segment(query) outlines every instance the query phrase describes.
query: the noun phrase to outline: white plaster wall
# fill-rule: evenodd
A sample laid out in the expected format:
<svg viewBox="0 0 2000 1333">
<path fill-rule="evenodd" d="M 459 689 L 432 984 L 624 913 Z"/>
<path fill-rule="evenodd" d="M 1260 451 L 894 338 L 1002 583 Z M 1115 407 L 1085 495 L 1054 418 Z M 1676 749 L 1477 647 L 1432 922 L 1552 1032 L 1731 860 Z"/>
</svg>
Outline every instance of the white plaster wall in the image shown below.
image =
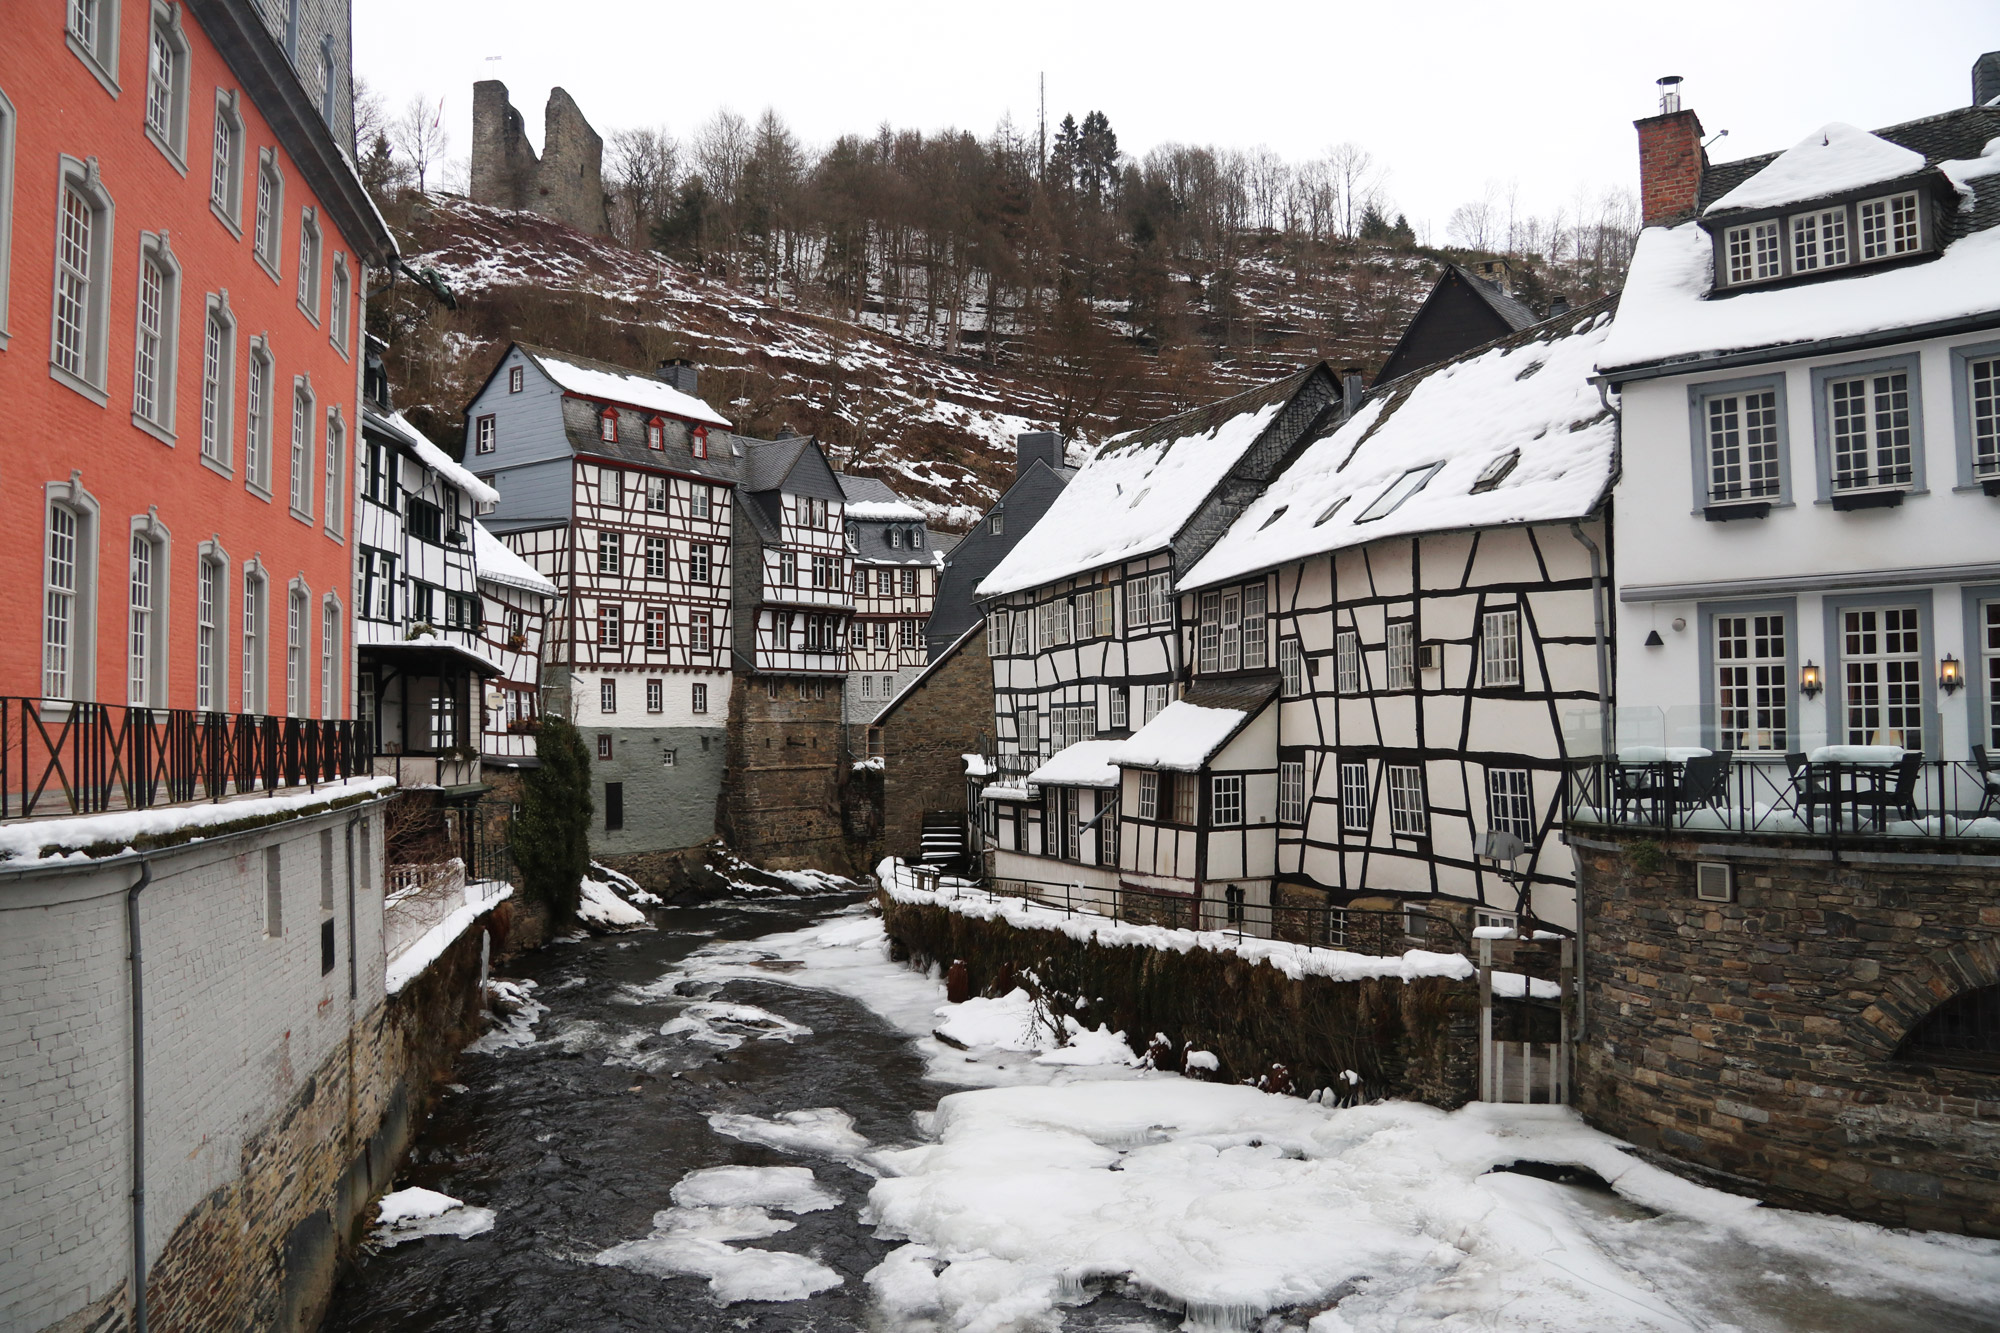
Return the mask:
<svg viewBox="0 0 2000 1333">
<path fill-rule="evenodd" d="M 721 731 L 727 723 L 734 674 L 726 671 L 670 671 L 620 668 L 580 671 L 573 682 L 575 700 L 574 721 L 580 728 L 605 727 L 710 727 Z M 646 684 L 649 679 L 662 681 L 662 712 L 648 712 L 646 705 Z M 616 680 L 616 709 L 608 713 L 601 708 L 600 680 L 607 678 Z M 708 707 L 706 713 L 695 713 L 692 708 L 693 684 L 699 682 L 708 685 Z"/>
</svg>

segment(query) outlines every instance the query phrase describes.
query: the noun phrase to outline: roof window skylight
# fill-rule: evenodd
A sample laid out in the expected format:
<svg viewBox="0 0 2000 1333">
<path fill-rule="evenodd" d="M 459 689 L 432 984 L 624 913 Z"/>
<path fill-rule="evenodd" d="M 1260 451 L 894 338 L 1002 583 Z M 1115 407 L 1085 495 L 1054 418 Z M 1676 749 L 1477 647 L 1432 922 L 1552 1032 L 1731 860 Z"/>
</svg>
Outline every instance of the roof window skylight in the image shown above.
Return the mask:
<svg viewBox="0 0 2000 1333">
<path fill-rule="evenodd" d="M 1150 492 L 1150 486 L 1139 490 L 1135 495 L 1127 508 L 1137 508 Z"/>
<path fill-rule="evenodd" d="M 1354 521 L 1360 523 L 1378 520 L 1393 512 L 1413 495 L 1423 488 L 1444 464 L 1440 461 L 1407 470 L 1387 487 Z"/>
<path fill-rule="evenodd" d="M 1284 516 L 1290 506 L 1280 506 L 1270 514 L 1260 526 L 1259 532 L 1271 526 Z"/>
<path fill-rule="evenodd" d="M 1476 479 L 1471 488 L 1471 493 L 1476 494 L 1492 490 L 1514 470 L 1519 460 L 1519 449 L 1514 449 L 1492 460 Z"/>
<path fill-rule="evenodd" d="M 1314 521 L 1314 527 L 1321 526 L 1331 519 L 1347 502 L 1350 497 L 1343 495 L 1332 502 Z"/>
</svg>

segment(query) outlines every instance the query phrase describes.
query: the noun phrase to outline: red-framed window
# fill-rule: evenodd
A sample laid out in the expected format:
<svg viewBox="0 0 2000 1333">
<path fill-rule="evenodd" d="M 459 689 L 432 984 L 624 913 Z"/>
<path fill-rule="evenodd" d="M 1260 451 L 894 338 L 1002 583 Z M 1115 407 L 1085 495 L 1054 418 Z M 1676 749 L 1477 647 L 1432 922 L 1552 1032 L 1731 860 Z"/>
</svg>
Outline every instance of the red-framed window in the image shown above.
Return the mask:
<svg viewBox="0 0 2000 1333">
<path fill-rule="evenodd" d="M 599 437 L 602 442 L 618 442 L 618 414 L 616 408 L 606 407 L 600 413 Z"/>
<path fill-rule="evenodd" d="M 656 416 L 648 421 L 646 429 L 646 444 L 649 449 L 656 451 L 664 450 L 664 420 Z"/>
<path fill-rule="evenodd" d="M 704 458 L 708 457 L 707 442 L 707 427 L 695 426 L 691 434 L 691 447 L 693 458 Z"/>
</svg>

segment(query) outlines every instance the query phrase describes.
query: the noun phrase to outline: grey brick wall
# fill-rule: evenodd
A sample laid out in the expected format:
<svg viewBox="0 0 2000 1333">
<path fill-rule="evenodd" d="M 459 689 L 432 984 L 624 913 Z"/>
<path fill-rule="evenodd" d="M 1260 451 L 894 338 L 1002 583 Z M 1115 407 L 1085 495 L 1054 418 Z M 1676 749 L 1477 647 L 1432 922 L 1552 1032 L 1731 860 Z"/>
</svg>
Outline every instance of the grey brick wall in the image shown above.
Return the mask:
<svg viewBox="0 0 2000 1333">
<path fill-rule="evenodd" d="M 148 1258 L 156 1260 L 184 1217 L 240 1174 L 244 1148 L 306 1092 L 305 1081 L 342 1049 L 352 1031 L 378 1021 L 384 1000 L 379 812 L 364 806 L 372 866 L 362 858 L 362 824 L 355 826 L 356 877 L 352 926 L 347 902 L 346 809 L 152 854 L 153 882 L 140 896 L 146 1021 Z M 125 894 L 138 875 L 136 857 L 106 863 L 0 875 L 0 1328 L 41 1329 L 114 1293 L 130 1269 L 130 1004 Z M 266 854 L 279 856 L 283 933 L 266 934 Z M 322 910 L 322 832 L 332 834 L 334 908 Z M 336 967 L 321 973 L 321 922 L 335 920 Z"/>
</svg>

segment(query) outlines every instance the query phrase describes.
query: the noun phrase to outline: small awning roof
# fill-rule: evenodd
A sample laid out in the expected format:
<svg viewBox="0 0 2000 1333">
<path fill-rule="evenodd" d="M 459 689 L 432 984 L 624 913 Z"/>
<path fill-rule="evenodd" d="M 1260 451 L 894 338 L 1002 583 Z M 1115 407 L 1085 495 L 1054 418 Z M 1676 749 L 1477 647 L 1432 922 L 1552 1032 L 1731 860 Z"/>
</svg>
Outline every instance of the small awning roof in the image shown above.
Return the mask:
<svg viewBox="0 0 2000 1333">
<path fill-rule="evenodd" d="M 362 645 L 358 652 L 363 655 L 372 654 L 395 658 L 414 658 L 426 655 L 443 655 L 457 659 L 483 677 L 505 675 L 503 669 L 475 650 L 440 638 L 424 637 L 403 642 Z"/>
<path fill-rule="evenodd" d="M 1031 773 L 1027 780 L 1032 785 L 1105 788 L 1117 787 L 1120 780 L 1118 768 L 1111 761 L 1112 752 L 1125 743 L 1120 740 L 1086 740 L 1070 744 Z"/>
</svg>

